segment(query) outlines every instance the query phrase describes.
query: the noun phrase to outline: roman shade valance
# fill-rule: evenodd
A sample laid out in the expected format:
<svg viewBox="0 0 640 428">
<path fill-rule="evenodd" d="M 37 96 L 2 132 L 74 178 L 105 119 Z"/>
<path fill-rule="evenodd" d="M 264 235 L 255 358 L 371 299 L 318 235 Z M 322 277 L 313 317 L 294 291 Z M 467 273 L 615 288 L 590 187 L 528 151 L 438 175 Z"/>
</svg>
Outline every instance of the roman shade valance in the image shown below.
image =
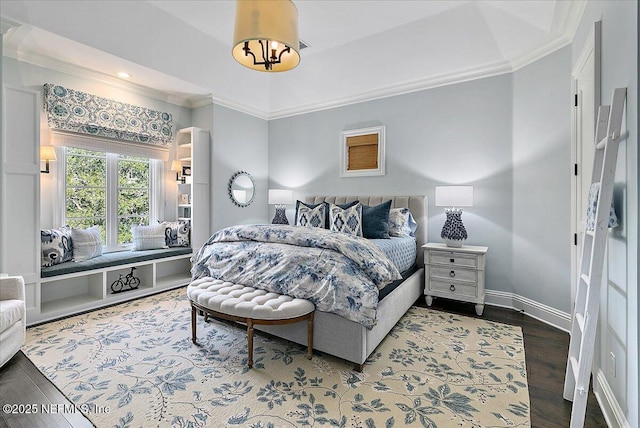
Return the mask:
<svg viewBox="0 0 640 428">
<path fill-rule="evenodd" d="M 52 145 L 64 145 L 162 159 L 166 160 L 172 143 L 173 123 L 171 114 L 109 99 L 52 84 L 44 84 L 45 107 L 49 126 L 52 131 Z"/>
</svg>

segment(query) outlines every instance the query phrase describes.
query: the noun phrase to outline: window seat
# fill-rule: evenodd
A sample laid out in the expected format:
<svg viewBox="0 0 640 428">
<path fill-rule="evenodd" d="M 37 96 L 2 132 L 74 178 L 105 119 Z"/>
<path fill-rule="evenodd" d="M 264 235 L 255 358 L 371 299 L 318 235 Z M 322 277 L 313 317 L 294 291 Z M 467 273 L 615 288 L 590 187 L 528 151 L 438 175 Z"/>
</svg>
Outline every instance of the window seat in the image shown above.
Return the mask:
<svg viewBox="0 0 640 428">
<path fill-rule="evenodd" d="M 41 268 L 41 278 L 47 278 L 67 274 L 80 272 L 133 263 L 140 262 L 193 253 L 192 248 L 176 247 L 175 248 L 140 251 L 125 251 L 109 253 L 81 262 L 76 262 L 72 261 L 59 264 L 48 267 Z"/>
</svg>

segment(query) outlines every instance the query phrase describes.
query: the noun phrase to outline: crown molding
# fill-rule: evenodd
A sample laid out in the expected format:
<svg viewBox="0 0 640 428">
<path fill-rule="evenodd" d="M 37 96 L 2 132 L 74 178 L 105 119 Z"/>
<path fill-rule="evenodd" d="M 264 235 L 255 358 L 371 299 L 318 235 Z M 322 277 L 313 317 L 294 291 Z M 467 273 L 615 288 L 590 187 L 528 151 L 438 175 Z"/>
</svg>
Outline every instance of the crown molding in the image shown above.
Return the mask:
<svg viewBox="0 0 640 428">
<path fill-rule="evenodd" d="M 2 17 L 0 17 L 0 30 L 2 35 L 4 35 L 8 33 L 11 29 L 16 28 L 23 25 L 15 21 Z"/>
<path fill-rule="evenodd" d="M 510 61 L 513 71 L 516 71 L 539 60 L 548 55 L 562 48 L 571 44 L 571 40 L 569 39 L 563 34 L 521 55 L 515 58 Z"/>
<path fill-rule="evenodd" d="M 130 92 L 164 102 L 184 107 L 191 108 L 191 104 L 200 102 L 201 98 L 206 98 L 206 95 L 171 93 L 166 92 L 123 80 L 112 76 L 62 61 L 40 54 L 8 48 L 4 46 L 3 55 L 18 61 L 27 63 L 59 72 L 79 78 L 93 81 L 126 90 Z"/>
<path fill-rule="evenodd" d="M 212 98 L 213 103 L 224 107 L 244 113 L 264 120 L 270 120 L 271 118 L 269 112 L 251 107 L 241 103 L 224 98 L 218 97 L 214 95 Z"/>
<path fill-rule="evenodd" d="M 501 60 L 496 62 L 466 69 L 451 73 L 434 76 L 386 86 L 370 91 L 362 92 L 358 94 L 333 101 L 318 103 L 313 103 L 288 109 L 283 109 L 269 113 L 269 119 L 276 119 L 329 109 L 410 93 L 479 79 L 494 76 L 511 72 L 512 68 L 508 61 Z"/>
<path fill-rule="evenodd" d="M 588 0 L 576 0 L 569 2 L 564 17 L 561 27 L 563 29 L 563 33 L 572 43 L 587 6 Z"/>
</svg>

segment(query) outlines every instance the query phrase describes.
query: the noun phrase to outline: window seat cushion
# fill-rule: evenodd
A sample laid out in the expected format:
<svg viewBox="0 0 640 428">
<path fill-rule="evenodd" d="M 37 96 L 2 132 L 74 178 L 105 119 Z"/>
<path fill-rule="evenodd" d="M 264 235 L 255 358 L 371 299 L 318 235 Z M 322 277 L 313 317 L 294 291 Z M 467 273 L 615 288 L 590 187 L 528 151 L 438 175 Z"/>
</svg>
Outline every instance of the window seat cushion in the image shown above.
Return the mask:
<svg viewBox="0 0 640 428">
<path fill-rule="evenodd" d="M 84 261 L 78 262 L 71 261 L 47 267 L 41 268 L 41 277 L 44 278 L 67 274 L 80 272 L 127 264 L 193 253 L 191 248 L 177 248 L 148 250 L 142 251 L 125 251 L 109 253 Z"/>
</svg>

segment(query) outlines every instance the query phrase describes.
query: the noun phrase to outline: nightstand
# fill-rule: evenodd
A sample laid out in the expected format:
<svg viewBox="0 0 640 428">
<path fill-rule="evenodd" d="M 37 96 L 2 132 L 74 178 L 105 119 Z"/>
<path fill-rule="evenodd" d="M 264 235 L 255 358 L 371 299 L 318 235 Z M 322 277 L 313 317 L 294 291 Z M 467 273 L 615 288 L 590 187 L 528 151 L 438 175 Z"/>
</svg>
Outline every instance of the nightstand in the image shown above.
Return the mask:
<svg viewBox="0 0 640 428">
<path fill-rule="evenodd" d="M 484 278 L 485 256 L 489 247 L 465 245 L 459 248 L 452 248 L 440 243 L 429 243 L 423 245 L 425 266 L 425 294 L 427 306 L 431 306 L 434 297 L 439 297 L 474 303 L 477 315 L 482 315 L 484 307 L 485 291 Z"/>
</svg>

